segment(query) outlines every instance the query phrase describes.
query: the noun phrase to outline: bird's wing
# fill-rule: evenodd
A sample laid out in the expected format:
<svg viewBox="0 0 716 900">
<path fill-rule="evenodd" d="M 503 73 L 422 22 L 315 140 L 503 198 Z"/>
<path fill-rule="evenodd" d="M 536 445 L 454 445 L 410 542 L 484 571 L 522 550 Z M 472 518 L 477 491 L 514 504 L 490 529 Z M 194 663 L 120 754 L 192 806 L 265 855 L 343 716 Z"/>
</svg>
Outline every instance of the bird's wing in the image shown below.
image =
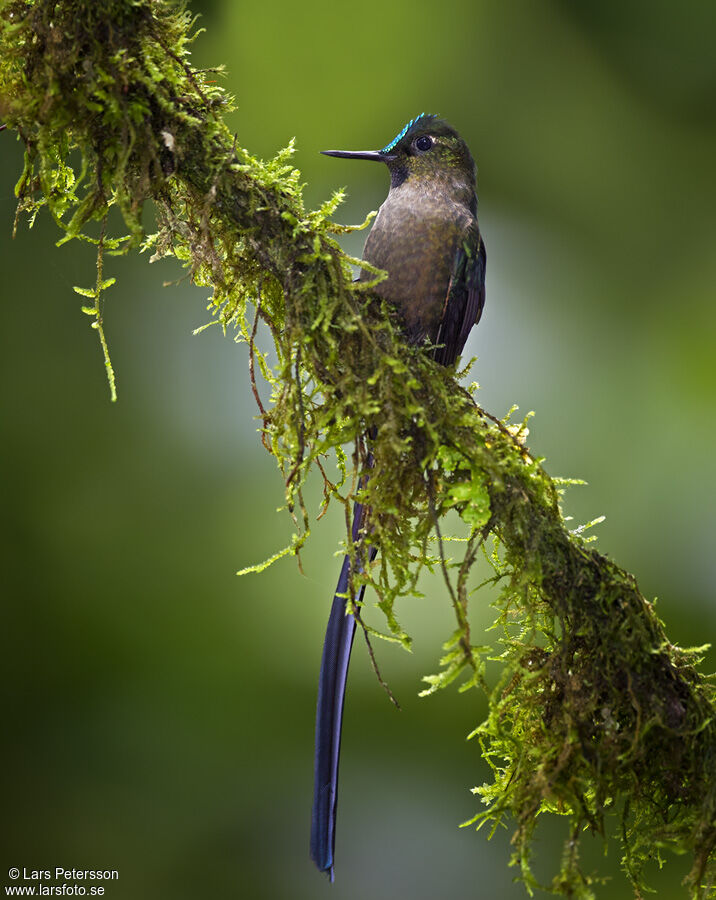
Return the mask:
<svg viewBox="0 0 716 900">
<path fill-rule="evenodd" d="M 436 342 L 438 346 L 434 354 L 436 361 L 443 365 L 452 365 L 462 351 L 470 330 L 480 319 L 485 301 L 486 248 L 475 219 L 464 229 L 457 247 Z"/>
</svg>

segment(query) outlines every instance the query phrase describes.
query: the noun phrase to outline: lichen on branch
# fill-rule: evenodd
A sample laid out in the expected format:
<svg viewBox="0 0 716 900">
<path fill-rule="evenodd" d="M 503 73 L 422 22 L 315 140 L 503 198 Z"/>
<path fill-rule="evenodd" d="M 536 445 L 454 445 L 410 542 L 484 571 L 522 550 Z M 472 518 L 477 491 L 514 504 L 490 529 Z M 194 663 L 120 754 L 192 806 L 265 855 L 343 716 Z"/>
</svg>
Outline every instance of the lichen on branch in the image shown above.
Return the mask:
<svg viewBox="0 0 716 900">
<path fill-rule="evenodd" d="M 400 324 L 365 284 L 352 281 L 352 261 L 334 238 L 344 229 L 330 221 L 342 197 L 337 193 L 316 211 L 305 210 L 291 146 L 266 163 L 241 148 L 221 117 L 231 103 L 210 72 L 193 69 L 188 58 L 195 24 L 185 7 L 163 0 L 0 0 L 0 117 L 25 143 L 25 166 L 17 185 L 18 213 L 32 218 L 46 205 L 66 239 L 89 239 L 99 247 L 96 287 L 79 291 L 95 301 L 85 309 L 100 332 L 109 371 L 100 300 L 110 281 L 103 276 L 102 255 L 140 248 L 181 260 L 197 284 L 209 287 L 215 321 L 247 344 L 252 385 L 262 419 L 262 442 L 278 461 L 296 528 L 293 543 L 280 555 L 300 553 L 314 517 L 302 495 L 309 472 L 318 471 L 324 487 L 324 504 L 339 503 L 347 514 L 356 497 L 371 508 L 368 541 L 380 549 L 375 564 L 353 578 L 352 598 L 362 580 L 375 590 L 391 638 L 409 644 L 395 612 L 395 600 L 415 593 L 422 570 L 442 571 L 457 620 L 438 674 L 428 677 L 427 694 L 459 678 L 489 693 L 489 715 L 474 733 L 493 769 L 494 781 L 477 789 L 486 807 L 473 821 L 496 825 L 508 817 L 515 822 L 514 858 L 529 889 L 537 885 L 528 862 L 537 817 L 550 813 L 569 819 L 569 839 L 550 890 L 571 897 L 591 897 L 597 878 L 580 870 L 577 847 L 583 829 L 606 835 L 609 817 L 617 818 L 625 872 L 641 897 L 647 863 L 668 849 L 692 854 L 688 887 L 693 897 L 714 896 L 716 828 L 716 729 L 713 684 L 698 673 L 699 651 L 675 647 L 633 578 L 564 525 L 559 488 L 524 445 L 524 432 L 488 415 L 454 376 L 401 339 Z M 481 595 L 474 585 L 475 561 L 486 556 L 499 593 L 496 648 L 475 647 L 470 633 L 467 607 Z M 444 517 L 457 512 L 468 538 L 447 556 L 442 538 Z M 485 659 L 496 655 L 502 670 L 496 687 L 488 688 L 484 678 Z M 149 202 L 155 208 L 159 231 L 145 235 L 141 214 Z M 121 212 L 125 233 L 109 234 L 112 206 Z M 371 478 L 362 479 L 371 451 Z"/>
</svg>

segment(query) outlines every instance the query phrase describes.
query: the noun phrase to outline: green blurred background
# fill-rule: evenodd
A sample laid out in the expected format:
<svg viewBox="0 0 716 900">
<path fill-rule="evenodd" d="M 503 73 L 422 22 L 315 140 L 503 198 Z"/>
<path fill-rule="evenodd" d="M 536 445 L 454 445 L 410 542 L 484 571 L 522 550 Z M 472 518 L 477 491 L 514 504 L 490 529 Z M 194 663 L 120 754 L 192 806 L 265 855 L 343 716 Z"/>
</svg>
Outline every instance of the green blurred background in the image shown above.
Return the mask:
<svg viewBox="0 0 716 900">
<path fill-rule="evenodd" d="M 0 247 L 4 303 L 2 335 L 3 597 L 3 884 L 8 866 L 117 868 L 121 881 L 107 886 L 108 898 L 351 898 L 523 897 L 523 887 L 512 883 L 507 832 L 491 841 L 457 825 L 479 809 L 468 789 L 488 777 L 476 743 L 464 741 L 485 708 L 476 692 L 417 699 L 421 676 L 433 671 L 451 624 L 448 602 L 438 587 L 400 610 L 416 641 L 413 655 L 381 643 L 379 661 L 404 709 L 397 714 L 373 678 L 361 640 L 356 645 L 345 723 L 335 885 L 329 886 L 308 859 L 315 687 L 325 621 L 337 572 L 338 517 L 318 524 L 305 556 L 305 576 L 287 559 L 262 575 L 236 579 L 234 572 L 283 547 L 290 532 L 281 504 L 281 479 L 258 443 L 244 348 L 212 329 L 195 338 L 190 331 L 207 320 L 205 290 L 161 287 L 179 271 L 137 256 L 107 263 L 118 283 L 107 296 L 105 319 L 119 385 L 119 403 L 110 405 L 98 344 L 71 286 L 93 282 L 92 248 L 54 245 L 56 233 L 45 217 L 10 240 L 21 153 L 12 133 L 0 134 Z M 350 187 L 339 221 L 357 222 L 386 195 L 387 175 L 376 167 L 321 157 L 320 148 L 377 149 L 420 110 L 440 112 L 467 137 L 480 169 L 480 218 L 488 249 L 487 308 L 469 343 L 484 406 L 502 416 L 513 403 L 536 412 L 529 443 L 553 474 L 583 477 L 590 486 L 570 489 L 566 506 L 579 523 L 605 513 L 598 546 L 636 574 L 678 643 L 701 644 L 716 633 L 713 469 L 716 312 L 716 5 L 710 0 L 679 5 L 664 0 L 411 3 L 236 3 L 196 2 L 207 31 L 194 46 L 196 65 L 227 64 L 227 84 L 239 102 L 230 124 L 252 153 L 269 157 L 293 135 L 312 206 L 342 184 Z M 586 838 L 585 869 L 604 865 L 614 878 L 600 896 L 628 897 L 615 846 L 603 864 L 599 843 Z M 545 828 L 536 851 L 536 872 L 545 879 L 556 869 L 563 831 L 559 824 Z M 677 859 L 653 879 L 659 897 L 678 897 L 686 861 Z M 474 614 L 477 630 L 489 620 L 484 597 Z M 362 234 L 346 247 L 360 253 Z"/>
</svg>

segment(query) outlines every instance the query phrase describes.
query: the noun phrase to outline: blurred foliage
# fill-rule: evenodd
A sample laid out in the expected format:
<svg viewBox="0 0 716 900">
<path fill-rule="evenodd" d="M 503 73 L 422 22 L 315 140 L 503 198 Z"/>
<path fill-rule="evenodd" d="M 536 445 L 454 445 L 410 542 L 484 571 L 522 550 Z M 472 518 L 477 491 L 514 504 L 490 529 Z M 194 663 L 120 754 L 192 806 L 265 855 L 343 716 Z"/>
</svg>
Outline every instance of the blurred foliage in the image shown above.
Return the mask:
<svg viewBox="0 0 716 900">
<path fill-rule="evenodd" d="M 554 205 L 554 201 L 560 199 L 560 190 L 566 195 L 565 189 L 569 187 L 569 171 L 564 171 L 563 166 L 561 172 L 555 169 L 553 174 L 562 176 L 562 184 L 561 189 L 558 182 L 553 179 L 546 179 L 546 183 L 537 187 L 533 187 L 532 193 L 528 190 L 524 192 L 524 198 L 520 194 L 520 185 L 512 186 L 510 190 L 502 192 L 504 200 L 509 204 L 511 195 L 513 198 L 520 195 L 520 201 L 524 206 L 525 209 L 530 210 L 530 197 L 532 197 L 532 205 L 539 208 L 539 202 L 535 203 L 535 200 L 543 199 L 544 195 L 539 192 L 542 190 L 548 188 L 553 192 L 551 211 L 552 222 L 559 221 L 561 217 L 569 226 L 574 224 L 574 215 L 587 217 L 584 211 L 590 209 L 588 215 L 594 217 L 590 230 L 584 236 L 590 238 L 591 244 L 598 240 L 603 259 L 607 250 L 614 251 L 609 258 L 609 267 L 616 267 L 617 271 L 622 271 L 625 257 L 619 255 L 624 253 L 624 249 L 621 245 L 617 235 L 609 235 L 609 231 L 605 228 L 606 222 L 602 224 L 599 220 L 599 211 L 604 202 L 604 198 L 594 195 L 587 196 L 583 195 L 578 199 L 578 195 L 573 195 L 576 199 L 569 198 L 569 202 L 565 203 L 560 208 L 559 204 Z M 639 271 L 639 252 L 640 246 L 653 252 L 654 243 L 650 239 L 647 233 L 653 234 L 653 230 L 658 223 L 652 221 L 650 224 L 651 228 L 641 230 L 639 236 L 634 245 L 629 247 L 629 255 L 632 256 L 634 267 L 631 273 L 632 277 L 631 283 L 622 288 L 624 290 L 628 287 L 631 291 L 638 289 L 643 290 L 647 282 L 642 279 L 641 275 L 646 273 Z M 482 26 L 488 26 L 492 22 L 492 36 L 499 35 L 499 30 L 500 26 L 507 27 L 507 23 L 515 26 L 513 35 L 517 35 L 519 41 L 520 32 L 517 27 L 518 23 L 516 19 L 510 21 L 509 16 L 509 12 L 498 15 L 493 13 L 492 18 L 483 11 L 477 10 L 482 17 L 480 21 Z M 545 33 L 556 35 L 556 42 L 558 45 L 560 36 L 564 39 L 566 35 L 560 33 L 560 24 L 558 19 L 550 18 L 547 24 L 542 26 L 543 31 L 538 31 L 537 37 L 544 36 Z M 281 118 L 279 109 L 272 117 L 266 117 L 264 109 L 263 111 L 264 119 L 269 126 L 268 131 L 272 128 L 276 129 L 281 133 L 283 130 L 282 122 L 286 120 Z M 672 248 L 674 243 L 677 250 L 681 245 L 682 249 L 688 241 L 689 229 L 682 229 L 676 231 L 673 235 L 673 239 Z M 680 199 L 684 202 L 688 202 L 688 208 L 695 213 L 698 212 L 699 205 L 692 202 L 696 196 L 695 192 L 696 186 L 693 191 L 684 193 L 680 191 Z M 702 192 L 703 183 L 703 179 L 699 183 L 699 171 L 697 167 L 696 170 L 690 172 L 690 176 L 695 186 L 699 185 L 699 190 L 701 190 L 701 200 L 704 204 L 704 209 L 708 198 L 708 192 Z M 663 274 L 668 265 L 668 260 L 661 258 L 655 264 L 653 260 L 650 260 L 650 266 L 649 275 L 653 277 L 652 269 L 656 269 L 657 274 Z M 600 301 L 604 304 L 615 301 L 620 295 L 618 291 L 600 291 Z M 455 33 L 455 26 L 451 26 L 446 23 L 441 22 L 441 28 L 445 29 L 445 37 L 450 36 L 457 36 Z M 437 108 L 439 108 L 446 113 L 445 102 L 455 102 L 455 98 L 450 95 L 441 103 L 433 104 Z M 417 23 L 411 23 L 411 27 L 420 29 L 422 18 L 425 12 L 422 8 L 418 10 Z M 523 83 L 514 85 L 513 91 L 518 94 L 520 90 L 526 95 L 529 91 L 528 87 Z M 289 30 L 293 13 L 287 10 L 286 21 L 282 21 L 281 26 Z M 640 223 L 643 216 L 643 209 L 636 205 L 633 211 L 636 220 L 638 216 Z M 312 27 L 316 20 L 310 17 L 311 10 L 307 10 L 307 17 L 302 19 L 307 25 Z M 518 25 L 522 28 L 527 28 L 530 24 L 530 18 L 528 14 L 525 21 L 522 17 Z M 542 126 L 545 131 L 540 131 L 539 134 L 549 135 L 550 131 L 549 126 L 549 121 L 545 121 Z M 508 132 L 507 136 L 501 134 L 499 139 L 504 140 L 509 137 L 509 123 L 501 122 L 506 132 Z M 497 138 L 499 130 L 496 123 L 494 129 L 493 127 L 491 140 L 494 142 Z M 509 171 L 510 165 L 509 152 L 504 163 L 503 161 L 504 171 Z M 545 207 L 545 221 L 550 221 L 550 203 Z M 499 194 L 500 188 L 499 173 L 500 169 L 496 168 L 497 175 L 495 182 Z M 356 132 L 365 135 L 369 130 L 368 125 L 364 123 L 362 127 L 362 132 Z M 623 316 L 628 314 L 629 306 L 623 306 L 620 311 Z M 694 258 L 698 260 L 698 246 L 693 246 L 692 242 Z M 699 354 L 695 354 L 694 367 L 693 371 L 696 373 L 698 364 L 697 358 Z M 588 200 L 596 200 L 595 208 L 589 209 L 589 204 Z M 564 41 L 565 45 L 569 45 L 569 39 L 575 38 L 574 34 L 568 35 L 566 40 Z M 708 233 L 705 229 L 701 235 L 701 238 L 705 243 Z M 242 34 L 247 36 L 251 33 L 250 29 L 238 32 L 238 34 Z M 331 144 L 338 144 L 338 140 L 332 135 L 330 141 Z M 395 122 L 391 121 L 388 131 L 392 132 L 394 129 Z M 371 115 L 376 115 L 376 110 L 372 108 L 366 111 Z M 405 117 L 406 112 L 401 112 L 398 118 L 401 120 Z M 485 167 L 485 156 L 481 153 L 481 158 L 483 162 L 483 170 Z M 572 218 L 570 215 L 564 216 L 564 213 L 570 212 L 570 204 L 573 204 L 571 208 Z M 246 14 L 245 10 L 237 11 L 238 16 Z M 360 46 L 359 35 L 356 35 L 356 45 Z M 373 96 L 377 99 L 381 96 L 377 90 Z M 505 107 L 511 110 L 516 109 L 508 103 Z M 420 102 L 419 107 L 425 105 L 430 106 L 430 103 L 425 103 Z M 398 102 L 399 98 L 391 98 L 391 102 Z M 260 101 L 260 97 L 253 97 L 254 102 Z M 701 389 L 703 390 L 706 382 L 701 381 Z M 410 91 L 414 90 L 415 85 L 411 82 Z M 418 71 L 414 68 L 410 70 L 413 75 Z M 278 141 L 284 141 L 284 135 L 282 134 Z M 522 152 L 523 147 L 516 147 L 512 149 L 517 149 Z M 659 294 L 657 294 L 656 300 L 658 309 Z M 623 226 L 625 234 L 629 226 Z M 658 202 L 664 202 L 664 198 L 660 197 Z M 477 37 L 474 33 L 470 33 L 470 37 Z M 548 141 L 544 141 L 543 145 L 547 147 Z M 279 33 L 283 34 L 282 28 L 279 28 Z M 649 450 L 653 441 L 649 441 Z M 539 145 L 533 149 L 540 150 Z M 309 120 L 307 124 L 310 124 L 310 117 L 307 117 Z M 636 250 L 636 256 L 634 262 L 634 254 Z M 567 452 L 567 459 L 571 457 Z M 564 163 L 564 158 L 559 161 Z M 614 334 L 609 336 L 614 339 Z M 247 100 L 251 97 L 247 94 Z M 451 116 L 455 118 L 457 122 L 457 116 Z M 537 404 L 540 410 L 543 408 Z M 314 12 L 318 13 L 317 8 Z M 257 15 L 256 11 L 252 14 Z M 380 140 L 382 135 L 377 138 Z M 612 244 L 608 243 L 611 239 Z M 489 139 L 487 142 L 489 148 Z M 551 33 L 549 29 L 553 29 Z M 244 61 L 244 65 L 248 64 Z M 625 205 L 622 208 L 626 209 Z M 565 179 L 567 183 L 564 184 Z"/>
</svg>

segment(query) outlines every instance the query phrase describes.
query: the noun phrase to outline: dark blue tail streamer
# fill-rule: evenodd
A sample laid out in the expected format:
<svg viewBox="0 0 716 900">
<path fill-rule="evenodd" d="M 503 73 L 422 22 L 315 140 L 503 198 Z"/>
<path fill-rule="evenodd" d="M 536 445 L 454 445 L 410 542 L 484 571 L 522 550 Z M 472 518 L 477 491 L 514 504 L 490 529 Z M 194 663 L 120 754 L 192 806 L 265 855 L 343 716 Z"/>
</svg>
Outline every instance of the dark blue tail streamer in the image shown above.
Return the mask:
<svg viewBox="0 0 716 900">
<path fill-rule="evenodd" d="M 318 686 L 314 771 L 314 795 L 311 832 L 311 857 L 319 869 L 327 872 L 332 882 L 333 878 L 338 773 L 343 710 L 348 669 L 356 625 L 354 616 L 346 612 L 348 585 L 351 567 L 348 555 L 344 559 L 329 618 L 324 644 Z M 357 502 L 353 510 L 352 540 L 355 545 L 359 544 L 365 530 L 366 509 Z M 365 589 L 362 585 L 356 597 L 356 604 L 362 601 Z M 371 546 L 369 556 L 371 561 L 375 558 L 377 550 Z"/>
</svg>

